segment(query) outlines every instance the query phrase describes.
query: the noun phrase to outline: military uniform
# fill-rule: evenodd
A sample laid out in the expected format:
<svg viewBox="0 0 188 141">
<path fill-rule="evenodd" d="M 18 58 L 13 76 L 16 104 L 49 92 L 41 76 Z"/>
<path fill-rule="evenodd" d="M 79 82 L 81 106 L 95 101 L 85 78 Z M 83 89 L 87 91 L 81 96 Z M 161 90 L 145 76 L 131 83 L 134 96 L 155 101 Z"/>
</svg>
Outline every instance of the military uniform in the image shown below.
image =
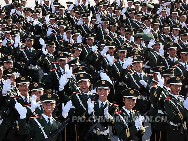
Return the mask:
<svg viewBox="0 0 188 141">
<path fill-rule="evenodd" d="M 186 120 L 187 112 L 183 104 L 184 100 L 184 98 L 178 95 L 173 95 L 175 94 L 170 93 L 166 98 L 164 103 L 165 111 L 167 114 L 168 129 L 167 132 L 167 141 L 172 141 L 177 139 L 183 141 L 187 140 L 187 133 Z M 182 85 L 181 81 L 179 77 L 172 77 L 169 81 L 170 85 Z"/>
<path fill-rule="evenodd" d="M 114 118 L 115 122 L 114 125 L 116 133 L 120 141 L 121 140 L 126 140 L 130 141 L 132 140 L 137 141 L 142 140 L 142 135 L 144 134 L 145 130 L 143 126 L 141 126 L 138 128 L 136 123 L 134 122 L 137 120 L 134 120 L 140 116 L 139 112 L 135 111 L 131 109 L 131 110 L 126 109 L 126 108 L 124 105 L 121 110 L 115 114 Z M 123 91 L 122 94 L 124 98 L 135 99 L 139 92 L 137 90 L 131 89 L 127 89 Z"/>
<path fill-rule="evenodd" d="M 18 122 L 19 128 L 18 133 L 21 135 L 27 136 L 25 137 L 30 140 L 34 140 L 38 141 L 43 140 L 49 138 L 50 138 L 51 135 L 61 127 L 61 123 L 60 123 L 53 118 L 54 117 L 49 117 L 44 113 L 39 117 L 31 117 L 27 123 L 25 118 L 21 119 L 20 118 Z M 47 102 L 48 103 L 55 103 L 56 99 L 57 101 L 57 96 L 52 94 L 45 94 L 40 97 L 40 98 L 43 103 Z M 62 137 L 61 134 L 56 135 L 58 136 L 54 136 L 52 140 L 55 141 L 62 141 Z M 17 110 L 19 110 L 18 108 Z"/>
</svg>

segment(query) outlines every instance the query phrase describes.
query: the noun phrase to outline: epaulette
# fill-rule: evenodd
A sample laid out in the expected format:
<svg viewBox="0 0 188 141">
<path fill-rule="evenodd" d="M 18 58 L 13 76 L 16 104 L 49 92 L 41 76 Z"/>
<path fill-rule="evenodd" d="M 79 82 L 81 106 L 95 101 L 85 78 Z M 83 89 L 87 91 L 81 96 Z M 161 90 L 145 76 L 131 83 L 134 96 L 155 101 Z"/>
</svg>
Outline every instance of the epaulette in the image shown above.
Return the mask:
<svg viewBox="0 0 188 141">
<path fill-rule="evenodd" d="M 169 97 L 166 97 L 165 101 L 170 101 L 171 99 L 171 97 L 167 96 Z"/>
<path fill-rule="evenodd" d="M 123 113 L 122 111 L 117 111 L 115 114 L 119 115 Z"/>
<path fill-rule="evenodd" d="M 37 118 L 41 118 L 41 116 L 36 115 L 34 116 L 28 117 L 32 119 Z"/>
<path fill-rule="evenodd" d="M 50 72 L 54 72 L 58 69 L 55 68 L 53 69 L 51 69 Z"/>
</svg>

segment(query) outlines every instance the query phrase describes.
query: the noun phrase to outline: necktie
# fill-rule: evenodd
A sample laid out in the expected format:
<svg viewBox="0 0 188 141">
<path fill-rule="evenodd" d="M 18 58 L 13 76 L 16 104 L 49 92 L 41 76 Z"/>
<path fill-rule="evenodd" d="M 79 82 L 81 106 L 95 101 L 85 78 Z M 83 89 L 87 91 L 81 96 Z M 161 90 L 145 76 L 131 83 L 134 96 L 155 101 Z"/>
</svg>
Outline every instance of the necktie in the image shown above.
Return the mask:
<svg viewBox="0 0 188 141">
<path fill-rule="evenodd" d="M 104 103 L 102 101 L 101 106 L 101 108 L 104 108 Z"/>
<path fill-rule="evenodd" d="M 48 118 L 48 125 L 50 128 L 51 125 L 50 118 Z"/>
</svg>

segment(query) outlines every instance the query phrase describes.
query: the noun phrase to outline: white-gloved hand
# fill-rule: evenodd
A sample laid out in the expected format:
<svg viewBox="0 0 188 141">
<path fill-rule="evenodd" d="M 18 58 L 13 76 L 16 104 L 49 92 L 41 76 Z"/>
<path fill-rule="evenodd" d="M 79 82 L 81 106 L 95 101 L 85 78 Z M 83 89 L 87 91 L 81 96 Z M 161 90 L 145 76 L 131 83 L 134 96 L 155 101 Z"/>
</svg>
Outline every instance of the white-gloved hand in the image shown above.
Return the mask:
<svg viewBox="0 0 188 141">
<path fill-rule="evenodd" d="M 109 49 L 109 47 L 105 46 L 101 52 L 100 52 L 103 57 Z"/>
<path fill-rule="evenodd" d="M 124 68 L 122 69 L 126 69 L 128 66 L 132 65 L 133 61 L 133 58 L 132 57 L 128 57 L 122 67 Z"/>
<path fill-rule="evenodd" d="M 78 0 L 75 0 L 75 5 L 78 6 Z"/>
<path fill-rule="evenodd" d="M 43 38 L 41 38 L 40 37 L 39 42 L 42 46 L 45 45 L 45 42 Z"/>
<path fill-rule="evenodd" d="M 101 80 L 105 80 L 111 83 L 112 85 L 112 82 L 110 78 L 106 73 L 102 72 L 100 72 L 100 74 Z"/>
<path fill-rule="evenodd" d="M 113 117 L 109 114 L 108 107 L 108 105 L 104 110 L 104 115 L 106 119 L 113 119 Z"/>
<path fill-rule="evenodd" d="M 36 108 L 40 106 L 40 103 L 35 100 L 37 100 L 37 96 L 36 95 L 32 95 L 31 100 L 31 107 L 30 108 L 32 112 L 34 112 Z"/>
<path fill-rule="evenodd" d="M 107 54 L 106 57 L 108 61 L 110 66 L 112 66 L 114 63 L 114 56 L 109 56 L 111 55 Z"/>
<path fill-rule="evenodd" d="M 69 65 L 67 63 L 65 66 L 65 70 L 66 78 L 71 78 L 73 74 L 72 73 L 72 68 L 71 66 L 69 70 Z"/>
<path fill-rule="evenodd" d="M 160 14 L 163 9 L 162 5 L 158 10 L 157 13 L 158 14 Z"/>
<path fill-rule="evenodd" d="M 183 106 L 184 104 L 184 109 L 185 107 L 188 111 L 188 96 L 184 101 Z"/>
<path fill-rule="evenodd" d="M 100 14 L 96 14 L 96 19 L 98 23 L 102 23 L 101 19 Z"/>
<path fill-rule="evenodd" d="M 46 54 L 49 52 L 47 51 L 45 46 L 43 46 L 42 49 L 43 54 L 47 55 Z"/>
<path fill-rule="evenodd" d="M 2 91 L 2 95 L 5 96 L 7 95 L 7 93 L 11 88 L 11 80 L 9 79 L 7 79 L 4 83 Z"/>
<path fill-rule="evenodd" d="M 147 86 L 147 82 L 146 84 L 145 80 L 141 80 L 139 81 L 146 89 Z"/>
<path fill-rule="evenodd" d="M 15 40 L 16 41 L 13 43 L 18 44 L 20 43 L 20 36 L 18 35 L 16 35 Z"/>
<path fill-rule="evenodd" d="M 68 8 L 69 14 L 72 9 L 73 9 L 74 5 L 73 3 L 71 6 L 70 4 L 70 7 Z"/>
<path fill-rule="evenodd" d="M 153 48 L 151 47 L 155 44 L 155 40 L 153 39 L 151 39 L 148 45 L 148 48 Z"/>
<path fill-rule="evenodd" d="M 99 49 L 98 48 L 95 44 L 95 46 L 92 46 L 92 51 L 95 52 Z"/>
<path fill-rule="evenodd" d="M 186 27 L 186 25 L 184 21 L 183 23 L 181 23 L 182 28 L 185 27 Z"/>
<path fill-rule="evenodd" d="M 121 12 L 121 15 L 126 14 L 124 13 L 128 10 L 124 7 Z"/>
<path fill-rule="evenodd" d="M 163 88 L 164 84 L 164 78 L 162 77 L 160 73 L 158 73 L 157 76 L 158 82 L 158 86 L 162 88 Z"/>
<path fill-rule="evenodd" d="M 77 25 L 82 25 L 83 24 L 83 20 L 84 19 L 80 18 L 77 23 Z"/>
<path fill-rule="evenodd" d="M 72 101 L 70 99 L 66 104 L 65 107 L 63 102 L 62 104 L 62 115 L 65 119 L 68 115 L 68 113 L 70 109 L 72 106 Z"/>
<path fill-rule="evenodd" d="M 160 43 L 160 46 L 159 53 L 162 58 L 164 55 L 164 45 L 163 47 L 162 43 Z"/>
<path fill-rule="evenodd" d="M 138 116 L 140 117 L 136 118 L 135 123 L 135 127 L 136 125 L 137 130 L 139 130 L 144 126 L 142 124 L 144 120 L 144 117 L 142 116 Z"/>
<path fill-rule="evenodd" d="M 65 84 L 66 85 L 68 81 L 66 75 L 67 74 L 63 74 L 62 76 L 61 74 L 61 77 L 59 81 L 59 91 L 65 90 L 64 89 Z"/>
<path fill-rule="evenodd" d="M 87 102 L 88 106 L 88 114 L 92 114 L 90 113 L 94 112 L 94 101 L 91 101 L 90 97 Z"/>
<path fill-rule="evenodd" d="M 20 116 L 20 119 L 25 119 L 26 117 L 27 111 L 28 110 L 19 103 L 17 102 L 16 101 L 15 108 L 18 112 Z"/>
</svg>

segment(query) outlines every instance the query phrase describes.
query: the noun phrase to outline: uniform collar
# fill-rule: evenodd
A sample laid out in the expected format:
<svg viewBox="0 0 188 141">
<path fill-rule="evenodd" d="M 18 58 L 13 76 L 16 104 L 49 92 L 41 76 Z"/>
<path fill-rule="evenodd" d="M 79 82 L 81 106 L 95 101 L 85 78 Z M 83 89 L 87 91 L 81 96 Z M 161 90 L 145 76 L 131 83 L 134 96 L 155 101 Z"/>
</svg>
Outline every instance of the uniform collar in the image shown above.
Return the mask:
<svg viewBox="0 0 188 141">
<path fill-rule="evenodd" d="M 51 123 L 52 123 L 54 119 L 53 117 L 49 117 L 43 113 L 42 115 L 48 124 L 49 120 L 49 118 Z"/>
<path fill-rule="evenodd" d="M 132 109 L 130 112 L 129 110 L 124 107 L 126 106 L 123 106 L 122 108 L 130 117 L 130 113 L 133 113 Z"/>
</svg>

